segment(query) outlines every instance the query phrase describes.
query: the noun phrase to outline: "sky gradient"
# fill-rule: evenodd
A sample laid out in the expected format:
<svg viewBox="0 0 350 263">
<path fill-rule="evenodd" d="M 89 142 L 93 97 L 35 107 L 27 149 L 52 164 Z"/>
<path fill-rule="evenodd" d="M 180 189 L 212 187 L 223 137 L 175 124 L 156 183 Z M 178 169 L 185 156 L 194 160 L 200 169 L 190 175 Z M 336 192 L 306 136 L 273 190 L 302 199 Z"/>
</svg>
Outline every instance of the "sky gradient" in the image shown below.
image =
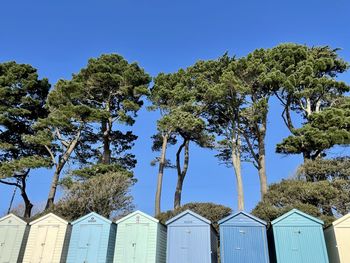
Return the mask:
<svg viewBox="0 0 350 263">
<path fill-rule="evenodd" d="M 89 58 L 98 56 L 104 53 L 118 53 L 131 62 L 137 61 L 150 75 L 155 76 L 161 72 L 174 72 L 180 68 L 189 66 L 201 59 L 215 59 L 227 51 L 230 55 L 243 56 L 257 48 L 266 48 L 275 46 L 281 43 L 291 42 L 310 45 L 329 45 L 335 48 L 343 48 L 339 53 L 345 60 L 350 61 L 350 22 L 349 18 L 350 2 L 345 0 L 335 0 L 331 2 L 323 0 L 264 1 L 254 0 L 237 1 L 221 0 L 214 1 L 206 0 L 201 1 L 181 0 L 172 1 L 150 0 L 144 1 L 110 0 L 90 1 L 92 0 L 28 1 L 11 0 L 0 2 L 0 62 L 13 61 L 30 64 L 37 68 L 41 77 L 47 77 L 53 86 L 59 78 L 68 79 L 86 65 Z M 189 170 L 184 184 L 183 202 L 200 201 L 208 201 L 223 204 L 236 209 L 237 203 L 233 169 L 219 164 L 214 151 L 204 150 L 191 145 L 191 156 Z M 138 163 L 134 173 L 139 182 L 132 189 L 136 207 L 153 215 L 157 168 L 150 166 L 150 162 L 158 154 L 151 151 L 151 137 L 155 132 L 158 115 L 143 108 L 139 113 L 136 123 L 132 129 L 139 138 L 133 150 L 137 157 Z M 269 184 L 292 176 L 301 161 L 301 156 L 284 156 L 275 153 L 275 145 L 289 134 L 280 117 L 281 108 L 276 100 L 271 100 L 267 138 L 267 171 Z M 41 169 L 33 172 L 28 182 L 28 193 L 33 203 L 40 206 L 46 199 L 53 171 Z M 246 208 L 249 212 L 259 200 L 259 184 L 257 172 L 251 165 L 245 164 L 243 168 Z M 172 208 L 176 177 L 175 169 L 165 171 L 162 201 L 162 210 Z M 6 211 L 13 188 L 0 184 L 0 215 Z M 339 78 L 350 83 L 350 73 L 346 72 Z M 329 151 L 335 155 L 344 153 L 345 148 Z M 168 157 L 173 159 L 176 149 L 169 148 Z M 21 197 L 17 194 L 16 203 L 21 202 Z"/>
</svg>

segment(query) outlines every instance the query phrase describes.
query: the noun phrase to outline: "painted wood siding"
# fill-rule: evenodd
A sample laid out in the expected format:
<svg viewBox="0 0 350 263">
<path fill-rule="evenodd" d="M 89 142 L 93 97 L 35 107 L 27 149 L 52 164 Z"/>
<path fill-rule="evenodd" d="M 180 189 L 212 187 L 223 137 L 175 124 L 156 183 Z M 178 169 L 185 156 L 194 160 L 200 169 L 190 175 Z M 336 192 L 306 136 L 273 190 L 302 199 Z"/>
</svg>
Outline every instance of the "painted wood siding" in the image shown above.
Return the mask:
<svg viewBox="0 0 350 263">
<path fill-rule="evenodd" d="M 164 225 L 160 224 L 158 224 L 157 243 L 157 251 L 156 253 L 157 263 L 165 263 L 166 261 L 166 253 L 167 235 L 167 229 Z"/>
<path fill-rule="evenodd" d="M 214 255 L 217 250 L 212 242 L 213 240 L 214 244 L 216 239 L 212 234 L 210 221 L 198 215 L 191 211 L 187 210 L 167 222 L 168 231 L 167 244 L 167 263 L 177 263 L 181 262 L 200 263 L 216 263 L 215 256 L 210 252 L 214 250 Z"/>
<path fill-rule="evenodd" d="M 115 225 L 108 220 L 95 213 L 88 214 L 81 219 L 78 219 L 77 223 L 73 222 L 71 240 L 70 238 L 69 250 L 67 259 L 67 263 L 113 263 L 113 255 L 115 235 Z"/>
<path fill-rule="evenodd" d="M 337 242 L 335 234 L 334 226 L 333 225 L 324 230 L 324 232 L 327 249 L 329 260 L 332 263 L 341 263 L 338 249 L 337 244 Z"/>
<path fill-rule="evenodd" d="M 221 246 L 220 245 L 221 253 L 221 262 L 226 263 L 235 262 L 248 263 L 252 262 L 267 263 L 269 262 L 266 229 L 266 223 L 259 219 L 245 212 L 239 212 L 219 221 Z"/>
<path fill-rule="evenodd" d="M 10 263 L 14 263 L 21 262 L 23 257 L 23 246 L 25 246 L 26 241 L 29 228 L 27 224 L 14 215 L 9 215 L 4 217 L 0 219 L 0 262 Z"/>
<path fill-rule="evenodd" d="M 140 263 L 153 263 L 157 262 L 156 258 L 158 225 L 159 224 L 140 214 L 138 214 L 121 222 L 117 224 L 117 232 L 115 250 L 114 259 L 114 263 L 131 263 L 135 262 Z M 133 257 L 136 257 L 134 262 Z"/>
<path fill-rule="evenodd" d="M 292 211 L 281 217 L 282 218 L 272 222 L 273 234 L 276 257 L 277 262 L 290 263 L 328 263 L 328 257 L 323 232 L 322 222 L 318 222 L 319 220 L 293 209 Z"/>
<path fill-rule="evenodd" d="M 65 255 L 62 256 L 64 249 L 66 239 L 67 223 L 64 223 L 51 216 L 45 217 L 46 218 L 32 225 L 31 226 L 23 260 L 24 263 L 59 263 L 63 261 L 65 257 Z"/>
<path fill-rule="evenodd" d="M 211 229 L 211 257 L 212 263 L 217 263 L 218 259 L 218 237 L 216 232 L 212 227 Z"/>
</svg>

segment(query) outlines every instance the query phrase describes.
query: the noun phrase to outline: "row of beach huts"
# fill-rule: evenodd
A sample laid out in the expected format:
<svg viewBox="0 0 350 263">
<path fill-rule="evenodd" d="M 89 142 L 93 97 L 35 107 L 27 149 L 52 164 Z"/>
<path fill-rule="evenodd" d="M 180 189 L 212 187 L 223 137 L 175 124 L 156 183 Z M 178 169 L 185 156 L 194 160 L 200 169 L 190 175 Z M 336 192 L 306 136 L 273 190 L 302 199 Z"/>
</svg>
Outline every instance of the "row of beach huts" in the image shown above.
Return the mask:
<svg viewBox="0 0 350 263">
<path fill-rule="evenodd" d="M 34 220 L 28 224 L 17 216 L 10 214 L 0 219 L 0 263 L 13 263 L 17 262 L 32 263 L 100 263 L 218 263 L 218 235 L 209 220 L 191 211 L 187 210 L 167 221 L 165 226 L 156 219 L 140 211 L 134 212 L 114 223 L 107 219 L 93 212 L 71 223 L 51 213 Z M 287 263 L 350 263 L 350 214 L 339 219 L 323 231 L 323 221 L 294 209 L 271 222 L 272 227 L 266 232 L 266 223 L 250 214 L 242 211 L 231 215 L 219 221 L 220 235 L 220 257 L 222 263 L 266 263 L 270 262 Z"/>
</svg>

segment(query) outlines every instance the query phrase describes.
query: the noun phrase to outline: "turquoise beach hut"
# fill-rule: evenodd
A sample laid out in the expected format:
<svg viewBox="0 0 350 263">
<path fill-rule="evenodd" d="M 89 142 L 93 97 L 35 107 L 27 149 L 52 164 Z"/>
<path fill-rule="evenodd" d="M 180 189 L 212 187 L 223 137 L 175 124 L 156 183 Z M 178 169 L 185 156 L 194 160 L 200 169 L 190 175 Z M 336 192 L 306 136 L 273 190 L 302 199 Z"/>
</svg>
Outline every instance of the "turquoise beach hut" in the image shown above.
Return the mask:
<svg viewBox="0 0 350 263">
<path fill-rule="evenodd" d="M 270 252 L 270 258 L 272 262 L 283 263 L 328 263 L 328 259 L 323 230 L 323 221 L 313 217 L 296 209 L 294 209 L 271 222 L 272 226 Z"/>
<path fill-rule="evenodd" d="M 113 222 L 94 212 L 92 212 L 72 222 L 72 231 L 68 250 L 67 263 L 112 263 L 113 261 L 114 250 L 116 231 L 116 226 Z"/>
<path fill-rule="evenodd" d="M 244 263 L 269 263 L 269 256 L 266 229 L 266 222 L 246 212 L 241 211 L 224 218 L 218 222 L 220 230 L 220 252 L 221 263 L 233 263 L 237 262 Z"/>
<path fill-rule="evenodd" d="M 6 262 L 7 263 L 11 263 L 22 262 L 23 257 L 24 253 L 24 249 L 28 235 L 29 231 L 29 227 L 27 223 L 15 215 L 14 214 L 10 214 L 0 218 L 0 262 L 2 263 Z"/>
</svg>

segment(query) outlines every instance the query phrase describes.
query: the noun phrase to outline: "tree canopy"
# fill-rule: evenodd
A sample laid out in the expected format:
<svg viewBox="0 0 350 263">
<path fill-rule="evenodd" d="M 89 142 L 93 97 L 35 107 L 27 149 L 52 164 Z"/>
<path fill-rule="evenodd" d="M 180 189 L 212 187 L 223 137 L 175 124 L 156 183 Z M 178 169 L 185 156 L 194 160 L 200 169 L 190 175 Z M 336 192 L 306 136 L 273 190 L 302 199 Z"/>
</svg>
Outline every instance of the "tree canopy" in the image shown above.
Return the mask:
<svg viewBox="0 0 350 263">
<path fill-rule="evenodd" d="M 49 167 L 50 163 L 47 159 L 48 156 L 43 147 L 27 142 L 23 137 L 34 134 L 34 123 L 40 118 L 46 117 L 47 111 L 44 106 L 50 87 L 50 85 L 47 79 L 39 79 L 37 70 L 31 66 L 26 64 L 18 64 L 15 62 L 7 62 L 0 64 L 0 182 L 9 185 L 14 186 L 19 188 L 25 204 L 25 208 L 24 217 L 30 217 L 31 213 L 32 205 L 26 191 L 26 181 L 31 169 L 42 167 Z"/>
</svg>

